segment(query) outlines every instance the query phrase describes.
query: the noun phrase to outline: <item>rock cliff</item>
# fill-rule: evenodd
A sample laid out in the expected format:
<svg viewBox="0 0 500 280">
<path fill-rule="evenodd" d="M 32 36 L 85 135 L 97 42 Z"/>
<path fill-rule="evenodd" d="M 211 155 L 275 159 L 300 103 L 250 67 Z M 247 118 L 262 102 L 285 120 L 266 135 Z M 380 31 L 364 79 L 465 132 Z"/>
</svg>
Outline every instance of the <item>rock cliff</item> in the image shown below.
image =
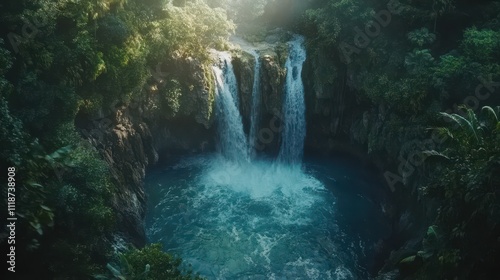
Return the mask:
<svg viewBox="0 0 500 280">
<path fill-rule="evenodd" d="M 114 194 L 112 203 L 117 216 L 118 234 L 122 239 L 140 247 L 144 245 L 146 241 L 144 223 L 146 200 L 144 185 L 144 180 L 147 168 L 161 160 L 167 160 L 172 154 L 177 153 L 189 154 L 207 150 L 213 147 L 214 131 L 211 127 L 213 122 L 213 104 L 214 100 L 211 76 L 201 64 L 189 58 L 175 60 L 175 66 L 179 74 L 187 77 L 180 85 L 182 91 L 178 101 L 180 106 L 174 114 L 167 108 L 162 107 L 161 96 L 166 85 L 163 79 L 153 79 L 140 96 L 128 102 L 114 102 L 112 108 L 105 108 L 93 113 L 79 113 L 76 120 L 76 125 L 84 138 L 88 140 L 99 152 L 110 168 L 110 173 L 113 180 L 118 189 Z"/>
</svg>

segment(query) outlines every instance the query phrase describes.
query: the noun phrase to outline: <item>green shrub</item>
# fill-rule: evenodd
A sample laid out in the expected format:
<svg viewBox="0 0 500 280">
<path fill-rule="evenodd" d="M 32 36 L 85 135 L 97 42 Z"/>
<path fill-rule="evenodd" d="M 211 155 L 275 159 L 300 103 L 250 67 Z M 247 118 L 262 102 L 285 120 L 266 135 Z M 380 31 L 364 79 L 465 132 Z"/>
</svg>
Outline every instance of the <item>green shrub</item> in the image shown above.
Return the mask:
<svg viewBox="0 0 500 280">
<path fill-rule="evenodd" d="M 202 278 L 196 275 L 193 275 L 191 271 L 184 271 L 180 268 L 181 264 L 181 259 L 174 257 L 167 253 L 163 252 L 161 244 L 151 244 L 141 249 L 132 249 L 115 257 L 116 261 L 107 265 L 109 271 L 107 275 L 97 275 L 96 279 L 146 280 L 163 280 L 167 279 L 178 280 L 201 280 Z"/>
</svg>

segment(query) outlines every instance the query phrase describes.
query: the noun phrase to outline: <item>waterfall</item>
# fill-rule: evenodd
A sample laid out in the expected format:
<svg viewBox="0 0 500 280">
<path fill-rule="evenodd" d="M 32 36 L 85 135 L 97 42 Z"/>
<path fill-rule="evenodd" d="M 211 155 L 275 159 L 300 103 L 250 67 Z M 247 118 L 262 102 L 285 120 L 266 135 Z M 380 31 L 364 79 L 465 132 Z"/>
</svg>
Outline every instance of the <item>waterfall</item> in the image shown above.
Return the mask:
<svg viewBox="0 0 500 280">
<path fill-rule="evenodd" d="M 303 153 L 304 140 L 306 132 L 305 115 L 304 88 L 301 75 L 303 64 L 306 58 L 306 52 L 303 44 L 305 39 L 301 36 L 297 36 L 289 44 L 290 49 L 288 58 L 285 65 L 287 72 L 285 90 L 285 99 L 283 105 L 283 115 L 285 124 L 283 133 L 281 146 L 278 158 L 280 162 L 291 164 L 295 164 L 300 163 Z"/>
<path fill-rule="evenodd" d="M 230 160 L 240 162 L 244 161 L 250 162 L 250 155 L 254 153 L 253 144 L 257 140 L 260 121 L 261 100 L 260 69 L 261 68 L 259 54 L 254 50 L 250 50 L 255 59 L 250 126 L 250 130 L 247 141 L 243 128 L 242 118 L 239 109 L 238 87 L 236 78 L 231 61 L 231 54 L 223 52 L 217 52 L 220 63 L 212 68 L 216 81 L 216 103 L 219 139 L 219 150 L 224 157 Z M 304 38 L 296 35 L 289 45 L 289 56 L 285 65 L 287 72 L 282 113 L 284 124 L 281 147 L 279 152 L 278 161 L 285 164 L 300 164 L 303 154 L 304 141 L 306 132 L 305 115 L 304 88 L 301 75 L 303 64 L 306 59 L 306 52 L 303 45 Z"/>
<path fill-rule="evenodd" d="M 222 155 L 229 160 L 241 162 L 249 160 L 247 142 L 243 128 L 242 119 L 239 110 L 238 88 L 236 79 L 231 61 L 231 56 L 227 53 L 222 52 L 218 54 L 221 62 L 219 66 L 213 66 L 213 70 L 216 81 L 216 105 L 219 130 L 219 148 Z"/>
<path fill-rule="evenodd" d="M 254 72 L 254 76 L 252 92 L 252 99 L 251 120 L 249 137 L 250 149 L 251 149 L 250 153 L 253 155 L 255 152 L 252 145 L 257 139 L 260 120 L 260 106 L 261 102 L 260 77 L 260 58 L 258 53 L 254 50 L 250 51 L 254 57 L 255 61 Z"/>
</svg>

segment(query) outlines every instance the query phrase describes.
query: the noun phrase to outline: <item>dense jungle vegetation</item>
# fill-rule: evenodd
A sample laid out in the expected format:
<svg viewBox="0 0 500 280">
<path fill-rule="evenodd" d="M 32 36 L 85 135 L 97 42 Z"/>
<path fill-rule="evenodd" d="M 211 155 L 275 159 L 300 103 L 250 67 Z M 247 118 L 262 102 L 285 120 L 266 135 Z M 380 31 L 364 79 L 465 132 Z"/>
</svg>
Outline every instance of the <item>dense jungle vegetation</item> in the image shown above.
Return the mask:
<svg viewBox="0 0 500 280">
<path fill-rule="evenodd" d="M 369 155 L 392 158 L 394 171 L 385 174 L 397 197 L 405 193 L 422 202 L 426 231 L 417 251 L 400 257 L 394 265 L 406 279 L 495 279 L 500 256 L 500 1 L 432 0 L 373 1 L 369 0 L 313 0 L 309 1 L 275 0 L 169 0 L 7 0 L 0 3 L 0 158 L 2 189 L 1 209 L 6 209 L 7 166 L 16 166 L 18 228 L 17 233 L 17 276 L 26 279 L 189 279 L 198 277 L 180 266 L 180 260 L 163 252 L 158 244 L 117 253 L 112 246 L 116 224 L 110 198 L 117 188 L 105 162 L 75 126 L 76 115 L 101 111 L 106 113 L 116 104 L 127 104 L 144 94 L 160 78 L 165 85 L 159 92 L 163 100 L 158 109 L 172 119 L 188 105 L 189 81 L 167 65 L 179 57 L 196 59 L 205 67 L 210 67 L 209 48 L 226 49 L 230 35 L 238 31 L 249 40 L 262 40 L 267 30 L 278 27 L 304 34 L 317 83 L 344 90 L 384 117 L 382 122 L 373 121 L 365 136 Z M 155 76 L 159 61 L 163 61 L 162 77 Z M 2 237 L 2 253 L 8 249 L 5 233 Z M 2 210 L 1 219 L 5 221 L 7 213 Z"/>
</svg>

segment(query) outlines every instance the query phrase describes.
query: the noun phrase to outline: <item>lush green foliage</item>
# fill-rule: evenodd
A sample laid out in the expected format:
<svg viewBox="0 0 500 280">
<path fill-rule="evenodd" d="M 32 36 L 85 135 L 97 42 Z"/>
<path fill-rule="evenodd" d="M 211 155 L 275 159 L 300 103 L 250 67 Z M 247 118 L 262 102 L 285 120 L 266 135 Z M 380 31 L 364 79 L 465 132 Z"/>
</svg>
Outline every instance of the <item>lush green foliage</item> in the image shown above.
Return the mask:
<svg viewBox="0 0 500 280">
<path fill-rule="evenodd" d="M 498 232 L 500 225 L 500 201 L 496 194 L 500 180 L 500 149 L 497 144 L 500 139 L 500 122 L 498 118 L 500 107 L 494 108 L 487 106 L 483 108 L 478 116 L 470 109 L 464 109 L 464 115 L 440 113 L 449 122 L 445 126 L 435 128 L 444 138 L 446 143 L 441 151 L 425 151 L 430 165 L 435 169 L 425 186 L 420 187 L 421 194 L 427 198 L 440 201 L 434 226 L 429 227 L 427 234 L 422 243 L 422 250 L 415 255 L 403 259 L 399 264 L 403 267 L 421 267 L 413 276 L 418 279 L 426 279 L 438 277 L 443 279 L 455 277 L 459 275 L 465 279 L 474 278 L 487 279 L 498 261 Z"/>
<path fill-rule="evenodd" d="M 309 57 L 317 67 L 328 72 L 317 76 L 317 84 L 329 85 L 334 92 L 348 84 L 351 91 L 346 94 L 356 94 L 358 100 L 370 110 L 377 110 L 367 122 L 372 126 L 368 129 L 366 142 L 369 152 L 391 158 L 405 159 L 405 147 L 417 140 L 424 140 L 431 138 L 425 127 L 435 127 L 439 134 L 448 137 L 444 144 L 433 143 L 437 150 L 427 151 L 423 154 L 428 158 L 425 165 L 411 166 L 414 171 L 401 190 L 407 191 L 412 184 L 420 186 L 415 194 L 424 205 L 440 205 L 439 210 L 428 218 L 427 223 L 431 225 L 418 253 L 405 259 L 400 263 L 406 277 L 424 279 L 486 279 L 495 272 L 498 261 L 500 225 L 498 193 L 499 189 L 498 111 L 494 107 L 500 104 L 498 92 L 500 81 L 500 27 L 499 23 L 500 4 L 495 1 L 470 2 L 445 0 L 439 1 L 399 1 L 317 0 L 317 7 L 306 12 L 298 29 L 308 36 Z M 439 113 L 446 110 L 442 117 L 449 120 L 444 125 Z M 391 8 L 389 3 L 398 4 Z M 492 105 L 481 110 L 484 105 Z M 422 147 L 414 147 L 420 152 Z"/>
<path fill-rule="evenodd" d="M 163 279 L 182 280 L 187 280 L 192 279 L 201 280 L 202 278 L 193 275 L 191 271 L 183 272 L 181 269 L 181 260 L 163 252 L 161 244 L 151 244 L 141 249 L 133 249 L 119 254 L 114 258 L 118 259 L 112 263 L 108 263 L 107 267 L 109 271 L 109 275 L 99 275 L 95 277 L 99 279 L 144 280 L 159 280 Z"/>
<path fill-rule="evenodd" d="M 231 19 L 238 23 L 242 23 L 246 24 L 252 21 L 261 16 L 264 12 L 266 6 L 270 0 L 204 0 L 208 5 L 212 7 L 218 7 L 226 10 Z"/>
<path fill-rule="evenodd" d="M 148 35 L 148 44 L 153 44 L 153 49 L 151 53 L 153 59 L 161 59 L 162 57 L 177 56 L 186 57 L 191 56 L 200 59 L 206 60 L 208 56 L 207 48 L 224 48 L 225 43 L 230 32 L 234 32 L 234 25 L 227 18 L 225 11 L 220 8 L 212 8 L 203 1 L 198 0 L 187 1 L 181 8 L 170 4 L 165 10 L 166 16 L 159 20 L 150 24 L 151 31 Z"/>
<path fill-rule="evenodd" d="M 498 231 L 500 227 L 500 200 L 497 195 L 500 179 L 500 149 L 498 145 L 500 138 L 500 122 L 498 118 L 500 107 L 494 109 L 488 106 L 482 108 L 481 113 L 477 115 L 470 109 L 465 110 L 465 115 L 442 113 L 443 117 L 450 120 L 448 125 L 438 129 L 447 136 L 446 144 L 437 156 L 445 159 L 445 164 L 431 163 L 436 170 L 433 174 L 428 186 L 422 187 L 421 191 L 426 196 L 440 201 L 440 205 L 435 223 L 439 225 L 442 236 L 439 245 L 424 263 L 424 269 L 420 273 L 422 278 L 439 274 L 443 279 L 459 275 L 469 278 L 485 278 L 498 261 L 497 250 L 500 244 L 498 239 Z"/>
<path fill-rule="evenodd" d="M 25 256 L 24 265 L 33 264 L 30 268 L 20 268 L 27 278 L 66 279 L 85 279 L 104 269 L 111 254 L 111 238 L 115 228 L 115 214 L 111 204 L 113 196 L 117 191 L 107 166 L 98 153 L 83 140 L 75 126 L 76 114 L 84 115 L 98 112 L 109 113 L 113 105 L 126 104 L 133 99 L 141 97 L 152 84 L 159 87 L 161 111 L 168 117 L 174 116 L 180 109 L 182 95 L 188 95 L 190 83 L 185 77 L 179 77 L 174 62 L 180 59 L 190 59 L 202 65 L 208 62 L 208 47 L 224 47 L 225 41 L 234 28 L 223 10 L 210 8 L 204 1 L 187 1 L 182 7 L 164 4 L 162 0 L 128 0 L 81 1 L 63 0 L 15 1 L 3 1 L 0 13 L 1 34 L 0 49 L 0 166 L 14 166 L 18 169 L 17 182 L 19 195 L 17 199 L 19 220 L 18 237 L 18 254 Z M 164 255 L 162 265 L 177 262 Z M 147 252 L 161 256 L 156 247 Z M 152 273 L 159 270 L 152 264 Z M 135 257 L 133 262 L 140 262 L 139 257 Z M 162 75 L 155 73 L 159 68 Z M 4 210 L 5 199 L 1 203 Z M 164 80 L 170 81 L 162 86 Z"/>
<path fill-rule="evenodd" d="M 261 38 L 264 16 L 281 18 L 294 1 L 162 0 L 112 0 L 94 1 L 54 0 L 20 1 L 3 1 L 0 16 L 0 116 L 0 166 L 17 166 L 19 192 L 18 203 L 20 254 L 30 256 L 24 263 L 34 263 L 27 278 L 85 278 L 104 272 L 111 257 L 110 239 L 115 227 L 111 199 L 117 191 L 105 163 L 94 150 L 83 142 L 74 125 L 76 115 L 101 111 L 108 114 L 112 104 L 124 104 L 151 92 L 158 94 L 158 111 L 168 118 L 196 110 L 189 99 L 193 86 L 192 75 L 179 67 L 179 61 L 189 62 L 192 69 L 208 69 L 209 48 L 225 48 L 227 36 L 236 29 L 228 17 L 245 26 L 255 38 Z M 425 153 L 433 171 L 419 170 L 413 174 L 425 174 L 428 179 L 420 181 L 419 197 L 435 201 L 441 205 L 425 234 L 420 250 L 400 263 L 415 265 L 410 277 L 421 279 L 475 277 L 495 271 L 499 248 L 499 137 L 498 86 L 500 79 L 500 4 L 496 1 L 473 2 L 444 0 L 401 1 L 315 0 L 294 27 L 308 37 L 308 59 L 313 62 L 316 84 L 339 88 L 349 88 L 367 108 L 376 108 L 383 120 L 370 120 L 375 124 L 367 134 L 368 152 L 387 153 L 391 159 L 401 156 L 399 148 L 409 141 L 427 137 L 425 128 L 432 126 L 449 138 L 443 145 Z M 155 245 L 143 249 L 130 251 L 108 266 L 110 277 L 132 279 L 184 279 L 191 276 L 178 274 L 179 260 L 161 252 L 161 248 Z M 213 82 L 209 74 L 205 80 L 213 102 Z M 458 114 L 459 104 L 471 106 Z M 441 118 L 450 120 L 447 125 Z"/>
</svg>

